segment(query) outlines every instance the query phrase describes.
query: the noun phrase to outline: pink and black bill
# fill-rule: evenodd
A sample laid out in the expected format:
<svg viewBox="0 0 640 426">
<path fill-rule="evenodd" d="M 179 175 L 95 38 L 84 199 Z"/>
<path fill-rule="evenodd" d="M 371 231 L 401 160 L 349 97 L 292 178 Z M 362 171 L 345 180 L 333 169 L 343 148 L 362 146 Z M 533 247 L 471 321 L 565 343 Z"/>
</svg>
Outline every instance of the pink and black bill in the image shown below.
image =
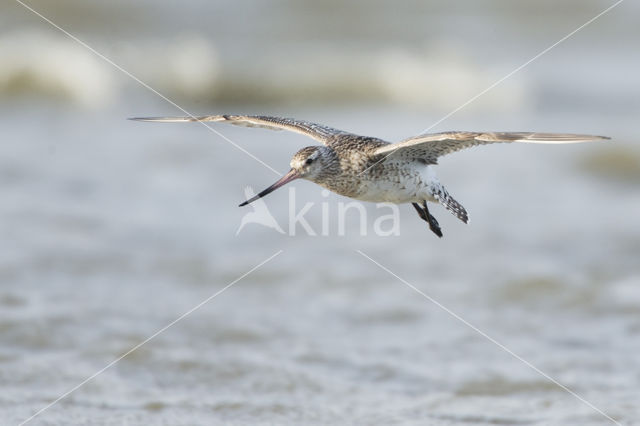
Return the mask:
<svg viewBox="0 0 640 426">
<path fill-rule="evenodd" d="M 258 199 L 263 197 L 274 191 L 284 185 L 300 177 L 298 170 L 292 169 L 276 182 L 253 197 L 238 205 L 240 207 L 247 205 Z"/>
</svg>

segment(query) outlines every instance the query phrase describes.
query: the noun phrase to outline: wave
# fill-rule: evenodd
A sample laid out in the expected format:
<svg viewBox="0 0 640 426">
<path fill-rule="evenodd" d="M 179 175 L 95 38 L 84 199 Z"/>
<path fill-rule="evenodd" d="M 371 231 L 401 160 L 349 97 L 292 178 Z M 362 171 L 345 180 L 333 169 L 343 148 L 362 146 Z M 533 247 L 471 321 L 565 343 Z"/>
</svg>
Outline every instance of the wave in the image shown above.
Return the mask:
<svg viewBox="0 0 640 426">
<path fill-rule="evenodd" d="M 162 94 L 183 101 L 255 104 L 268 103 L 326 104 L 331 103 L 391 103 L 438 109 L 450 109 L 459 106 L 502 77 L 500 71 L 474 62 L 459 50 L 448 45 L 420 50 L 383 48 L 358 50 L 346 48 L 339 50 L 307 45 L 283 47 L 276 56 L 248 49 L 233 50 L 223 55 L 207 38 L 187 33 L 168 40 L 137 40 L 116 45 L 101 51 L 119 65 Z M 60 98 L 88 106 L 100 106 L 131 95 L 130 88 L 137 83 L 75 41 L 65 36 L 35 31 L 22 31 L 0 36 L 0 94 L 29 95 Z M 502 110 L 514 108 L 524 104 L 528 94 L 527 85 L 521 78 L 515 77 L 504 82 L 474 102 L 474 107 Z"/>
<path fill-rule="evenodd" d="M 57 98 L 89 106 L 103 105 L 111 101 L 117 89 L 115 80 L 101 60 L 88 50 L 69 38 L 36 30 L 23 30 L 1 35 L 0 40 L 0 94 L 17 96 L 32 95 Z"/>
</svg>

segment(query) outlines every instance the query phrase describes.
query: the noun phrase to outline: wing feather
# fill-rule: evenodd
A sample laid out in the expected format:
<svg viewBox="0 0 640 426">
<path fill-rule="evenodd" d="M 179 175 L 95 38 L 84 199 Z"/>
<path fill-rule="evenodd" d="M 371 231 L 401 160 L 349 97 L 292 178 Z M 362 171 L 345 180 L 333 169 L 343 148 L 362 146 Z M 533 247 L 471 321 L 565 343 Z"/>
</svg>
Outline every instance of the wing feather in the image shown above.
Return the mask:
<svg viewBox="0 0 640 426">
<path fill-rule="evenodd" d="M 286 130 L 306 135 L 326 145 L 334 136 L 347 133 L 343 131 L 319 124 L 307 121 L 294 119 L 268 116 L 223 115 L 208 115 L 210 116 L 168 117 L 140 117 L 132 118 L 130 120 L 156 122 L 227 122 L 236 125 L 248 127 L 256 127 L 267 128 L 273 130 Z"/>
<path fill-rule="evenodd" d="M 375 154 L 385 158 L 421 159 L 431 164 L 436 164 L 439 157 L 474 146 L 496 143 L 509 143 L 514 142 L 554 144 L 577 143 L 611 139 L 604 136 L 600 136 L 577 134 L 551 133 L 519 132 L 490 132 L 486 133 L 476 132 L 442 132 L 444 133 L 425 134 L 409 138 L 398 143 L 384 146 L 377 149 Z"/>
</svg>

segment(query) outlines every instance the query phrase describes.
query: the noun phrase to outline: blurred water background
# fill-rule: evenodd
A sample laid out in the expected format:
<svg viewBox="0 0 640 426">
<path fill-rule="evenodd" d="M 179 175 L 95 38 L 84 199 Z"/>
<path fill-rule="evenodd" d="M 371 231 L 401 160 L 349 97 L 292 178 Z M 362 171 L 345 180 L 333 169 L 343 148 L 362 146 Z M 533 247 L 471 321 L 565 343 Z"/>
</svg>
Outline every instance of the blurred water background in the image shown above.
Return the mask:
<svg viewBox="0 0 640 426">
<path fill-rule="evenodd" d="M 640 149 L 637 144 L 640 109 L 639 3 L 627 0 L 433 129 L 578 132 L 610 135 L 612 142 L 569 146 L 488 146 L 443 158 L 438 171 L 442 181 L 470 213 L 471 223 L 464 226 L 439 206 L 432 209 L 446 235 L 439 241 L 409 206 L 401 206 L 400 236 L 361 235 L 355 216 L 344 236 L 308 236 L 300 227 L 294 238 L 252 223 L 235 235 L 246 209 L 237 208 L 247 184 L 258 190 L 273 182 L 277 175 L 204 126 L 135 123 L 124 118 L 143 115 L 179 115 L 183 113 L 16 2 L 0 4 L 0 424 L 17 424 L 276 252 L 284 252 L 31 421 L 36 425 L 451 424 L 601 425 L 611 422 L 356 252 L 362 251 L 624 424 L 640 424 Z M 612 4 L 604 0 L 513 2 L 507 0 L 442 2 L 324 1 L 115 1 L 37 0 L 29 5 L 191 113 L 255 113 L 303 118 L 392 141 L 417 134 Z M 216 125 L 215 129 L 283 174 L 295 150 L 314 142 L 299 135 Z M 305 217 L 317 231 L 322 225 L 321 203 L 328 205 L 330 224 L 336 223 L 338 196 L 323 197 L 319 186 L 296 181 L 297 204 L 316 203 Z M 274 217 L 286 229 L 289 213 L 287 191 L 281 190 L 265 200 Z M 379 214 L 373 204 L 366 204 L 369 218 Z"/>
</svg>

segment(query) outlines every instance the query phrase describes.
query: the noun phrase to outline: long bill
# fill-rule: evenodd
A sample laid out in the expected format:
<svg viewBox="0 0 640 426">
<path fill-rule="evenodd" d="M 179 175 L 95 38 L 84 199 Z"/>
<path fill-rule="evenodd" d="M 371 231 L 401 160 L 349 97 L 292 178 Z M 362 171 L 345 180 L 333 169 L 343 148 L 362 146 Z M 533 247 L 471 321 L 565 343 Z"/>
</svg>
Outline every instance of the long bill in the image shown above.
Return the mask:
<svg viewBox="0 0 640 426">
<path fill-rule="evenodd" d="M 274 191 L 280 187 L 300 177 L 298 170 L 292 169 L 276 182 L 253 197 L 246 201 L 240 204 L 239 207 L 247 205 L 258 199 L 263 197 Z"/>
</svg>

